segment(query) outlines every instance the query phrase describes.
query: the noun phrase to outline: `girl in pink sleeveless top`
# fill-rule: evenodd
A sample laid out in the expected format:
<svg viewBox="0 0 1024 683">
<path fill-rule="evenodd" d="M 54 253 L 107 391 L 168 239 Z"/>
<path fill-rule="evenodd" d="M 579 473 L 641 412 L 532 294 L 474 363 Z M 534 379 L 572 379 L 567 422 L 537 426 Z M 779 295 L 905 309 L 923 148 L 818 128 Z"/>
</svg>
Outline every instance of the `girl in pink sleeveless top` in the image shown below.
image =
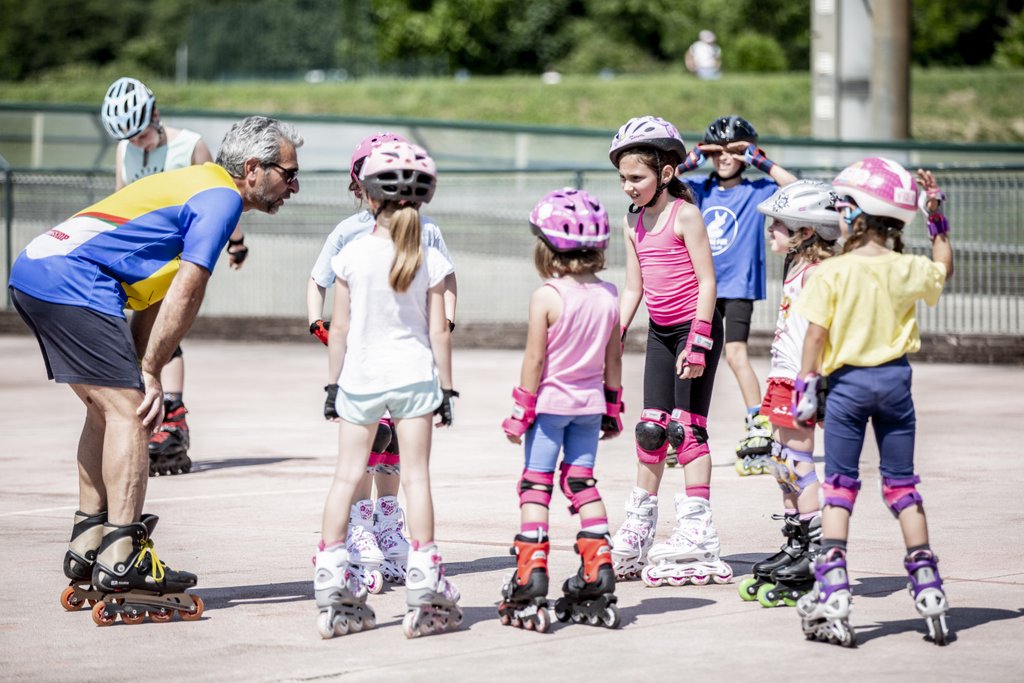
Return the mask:
<svg viewBox="0 0 1024 683">
<path fill-rule="evenodd" d="M 644 379 L 644 405 L 635 431 L 638 460 L 637 482 L 626 503 L 626 518 L 613 540 L 612 553 L 618 578 L 640 577 L 650 586 L 730 582 L 733 570 L 719 559 L 720 546 L 709 508 L 711 464 L 706 420 L 723 339 L 722 321 L 715 309 L 716 293 L 714 267 L 705 225 L 686 185 L 675 177 L 675 169 L 686 156 L 686 148 L 674 125 L 660 118 L 646 115 L 623 124 L 613 141 L 608 155 L 618 169 L 623 190 L 633 203 L 624 223 L 626 250 L 626 285 L 619 304 L 624 336 L 643 299 L 650 317 Z M 685 477 L 685 491 L 675 495 L 676 528 L 666 542 L 654 544 L 658 512 L 658 493 L 669 446 L 673 446 Z"/>
<path fill-rule="evenodd" d="M 519 386 L 513 390 L 514 412 L 502 425 L 508 439 L 517 444 L 525 440 L 526 462 L 519 485 L 521 525 L 512 549 L 517 556 L 517 571 L 503 587 L 499 615 L 503 624 L 544 632 L 549 627 L 547 558 L 550 551 L 548 513 L 560 453 L 559 487 L 570 503 L 570 512 L 580 516 L 581 526 L 575 546 L 582 559 L 579 571 L 563 583 L 563 597 L 555 602 L 555 615 L 563 621 L 598 623 L 613 629 L 621 623 L 616 603 L 607 513 L 596 486 L 594 467 L 599 439 L 617 436 L 621 431 L 621 363 L 617 288 L 594 275 L 603 268 L 610 231 L 607 213 L 598 201 L 583 191 L 566 188 L 547 194 L 531 212 L 531 225 L 538 238 L 534 262 L 545 282 L 531 297 L 527 344 Z"/>
</svg>

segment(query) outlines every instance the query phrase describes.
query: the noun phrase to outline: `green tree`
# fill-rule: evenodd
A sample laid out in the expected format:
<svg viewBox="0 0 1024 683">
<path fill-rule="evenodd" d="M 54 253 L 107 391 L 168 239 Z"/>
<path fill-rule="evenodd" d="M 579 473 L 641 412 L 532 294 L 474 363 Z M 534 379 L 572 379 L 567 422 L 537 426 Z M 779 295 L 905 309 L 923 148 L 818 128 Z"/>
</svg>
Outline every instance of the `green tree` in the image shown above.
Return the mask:
<svg viewBox="0 0 1024 683">
<path fill-rule="evenodd" d="M 992 62 L 997 66 L 1009 68 L 1024 66 L 1024 10 L 1012 17 L 1002 35 L 1002 39 L 997 48 Z"/>
</svg>

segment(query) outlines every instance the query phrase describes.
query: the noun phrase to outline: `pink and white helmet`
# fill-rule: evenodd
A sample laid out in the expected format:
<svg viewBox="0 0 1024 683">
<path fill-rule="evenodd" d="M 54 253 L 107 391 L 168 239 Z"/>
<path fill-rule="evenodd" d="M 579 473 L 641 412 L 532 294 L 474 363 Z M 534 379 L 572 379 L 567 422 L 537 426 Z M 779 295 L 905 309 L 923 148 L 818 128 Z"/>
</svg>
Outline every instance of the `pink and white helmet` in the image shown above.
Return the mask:
<svg viewBox="0 0 1024 683">
<path fill-rule="evenodd" d="M 869 157 L 847 167 L 831 182 L 839 197 L 850 196 L 865 214 L 896 219 L 906 224 L 912 221 L 917 209 L 918 187 L 913 175 L 897 162 L 883 157 Z"/>
<path fill-rule="evenodd" d="M 391 141 L 382 143 L 372 149 L 363 161 L 358 180 L 368 197 L 376 201 L 406 201 L 417 204 L 427 203 L 432 199 L 436 186 L 436 163 L 422 147 L 406 142 Z"/>
<path fill-rule="evenodd" d="M 402 136 L 388 132 L 380 132 L 365 138 L 357 145 L 352 154 L 350 164 L 350 175 L 353 181 L 359 184 L 359 168 L 356 166 L 369 155 L 372 149 L 386 142 L 407 142 L 407 139 Z"/>
<path fill-rule="evenodd" d="M 648 146 L 665 151 L 674 151 L 678 153 L 681 160 L 686 158 L 686 149 L 684 141 L 675 126 L 662 118 L 650 115 L 632 118 L 622 125 L 614 137 L 609 150 L 609 157 L 613 165 L 617 165 L 618 158 L 628 149 L 643 146 Z"/>
<path fill-rule="evenodd" d="M 547 193 L 530 212 L 531 230 L 556 252 L 567 252 L 585 249 L 604 250 L 609 244 L 610 230 L 608 213 L 598 200 L 583 190 L 567 187 Z"/>
</svg>

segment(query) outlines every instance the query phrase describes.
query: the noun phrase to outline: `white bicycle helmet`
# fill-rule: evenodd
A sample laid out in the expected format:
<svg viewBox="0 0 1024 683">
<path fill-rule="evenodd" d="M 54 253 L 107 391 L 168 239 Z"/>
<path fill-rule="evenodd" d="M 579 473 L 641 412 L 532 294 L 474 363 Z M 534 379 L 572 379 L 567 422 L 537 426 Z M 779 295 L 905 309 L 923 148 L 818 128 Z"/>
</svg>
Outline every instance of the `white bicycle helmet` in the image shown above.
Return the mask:
<svg viewBox="0 0 1024 683">
<path fill-rule="evenodd" d="M 423 147 L 405 142 L 390 141 L 373 147 L 363 162 L 359 177 L 367 196 L 376 201 L 408 201 L 416 204 L 427 203 L 432 199 L 436 186 L 436 164 Z"/>
<path fill-rule="evenodd" d="M 662 118 L 650 115 L 646 115 L 631 119 L 621 126 L 614 137 L 609 150 L 609 158 L 613 165 L 617 165 L 618 158 L 627 150 L 638 147 L 651 147 L 663 151 L 675 151 L 679 156 L 680 160 L 685 159 L 687 154 L 684 141 L 675 126 Z"/>
<path fill-rule="evenodd" d="M 807 180 L 800 180 L 781 188 L 757 206 L 759 212 L 782 223 L 791 230 L 796 230 L 806 227 L 812 228 L 823 240 L 834 241 L 840 237 L 840 217 L 835 207 L 838 197 L 830 185 L 822 182 Z"/>
<path fill-rule="evenodd" d="M 101 120 L 106 131 L 114 138 L 120 140 L 132 138 L 147 129 L 151 123 L 156 100 L 152 92 L 140 81 L 126 76 L 116 80 L 107 90 L 101 110 Z"/>
</svg>

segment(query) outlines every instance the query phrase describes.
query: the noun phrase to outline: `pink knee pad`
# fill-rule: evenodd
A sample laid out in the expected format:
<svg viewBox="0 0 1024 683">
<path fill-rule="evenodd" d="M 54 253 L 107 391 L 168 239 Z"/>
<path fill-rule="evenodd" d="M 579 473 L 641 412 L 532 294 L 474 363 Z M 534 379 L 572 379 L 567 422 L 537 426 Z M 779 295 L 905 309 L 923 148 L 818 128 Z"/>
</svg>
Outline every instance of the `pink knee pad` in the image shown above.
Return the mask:
<svg viewBox="0 0 1024 683">
<path fill-rule="evenodd" d="M 660 463 L 667 457 L 668 441 L 669 414 L 659 409 L 649 408 L 643 410 L 635 430 L 637 456 L 641 462 L 652 464 Z"/>
<path fill-rule="evenodd" d="M 520 506 L 529 503 L 540 505 L 546 508 L 549 507 L 553 489 L 554 472 L 540 472 L 524 468 L 522 477 L 519 482 L 519 488 Z"/>
<path fill-rule="evenodd" d="M 824 506 L 842 507 L 852 514 L 853 509 L 861 484 L 859 480 L 838 474 L 834 474 L 826 477 L 821 489 Z"/>
<path fill-rule="evenodd" d="M 909 477 L 896 478 L 882 477 L 882 488 L 883 498 L 895 517 L 898 517 L 902 510 L 915 505 L 919 505 L 923 503 L 922 497 L 916 489 L 916 485 L 921 482 L 919 476 L 914 475 Z"/>
<path fill-rule="evenodd" d="M 710 450 L 708 445 L 707 420 L 705 416 L 687 412 L 680 409 L 674 409 L 671 418 L 673 423 L 683 430 L 683 439 L 677 449 L 677 458 L 680 465 L 684 466 L 697 459 L 704 456 L 710 456 Z"/>
<path fill-rule="evenodd" d="M 588 467 L 569 466 L 564 463 L 560 466 L 560 487 L 566 497 L 570 501 L 569 510 L 571 514 L 575 514 L 586 504 L 601 500 L 601 496 L 596 487 L 597 481 L 594 477 L 593 469 Z"/>
</svg>

